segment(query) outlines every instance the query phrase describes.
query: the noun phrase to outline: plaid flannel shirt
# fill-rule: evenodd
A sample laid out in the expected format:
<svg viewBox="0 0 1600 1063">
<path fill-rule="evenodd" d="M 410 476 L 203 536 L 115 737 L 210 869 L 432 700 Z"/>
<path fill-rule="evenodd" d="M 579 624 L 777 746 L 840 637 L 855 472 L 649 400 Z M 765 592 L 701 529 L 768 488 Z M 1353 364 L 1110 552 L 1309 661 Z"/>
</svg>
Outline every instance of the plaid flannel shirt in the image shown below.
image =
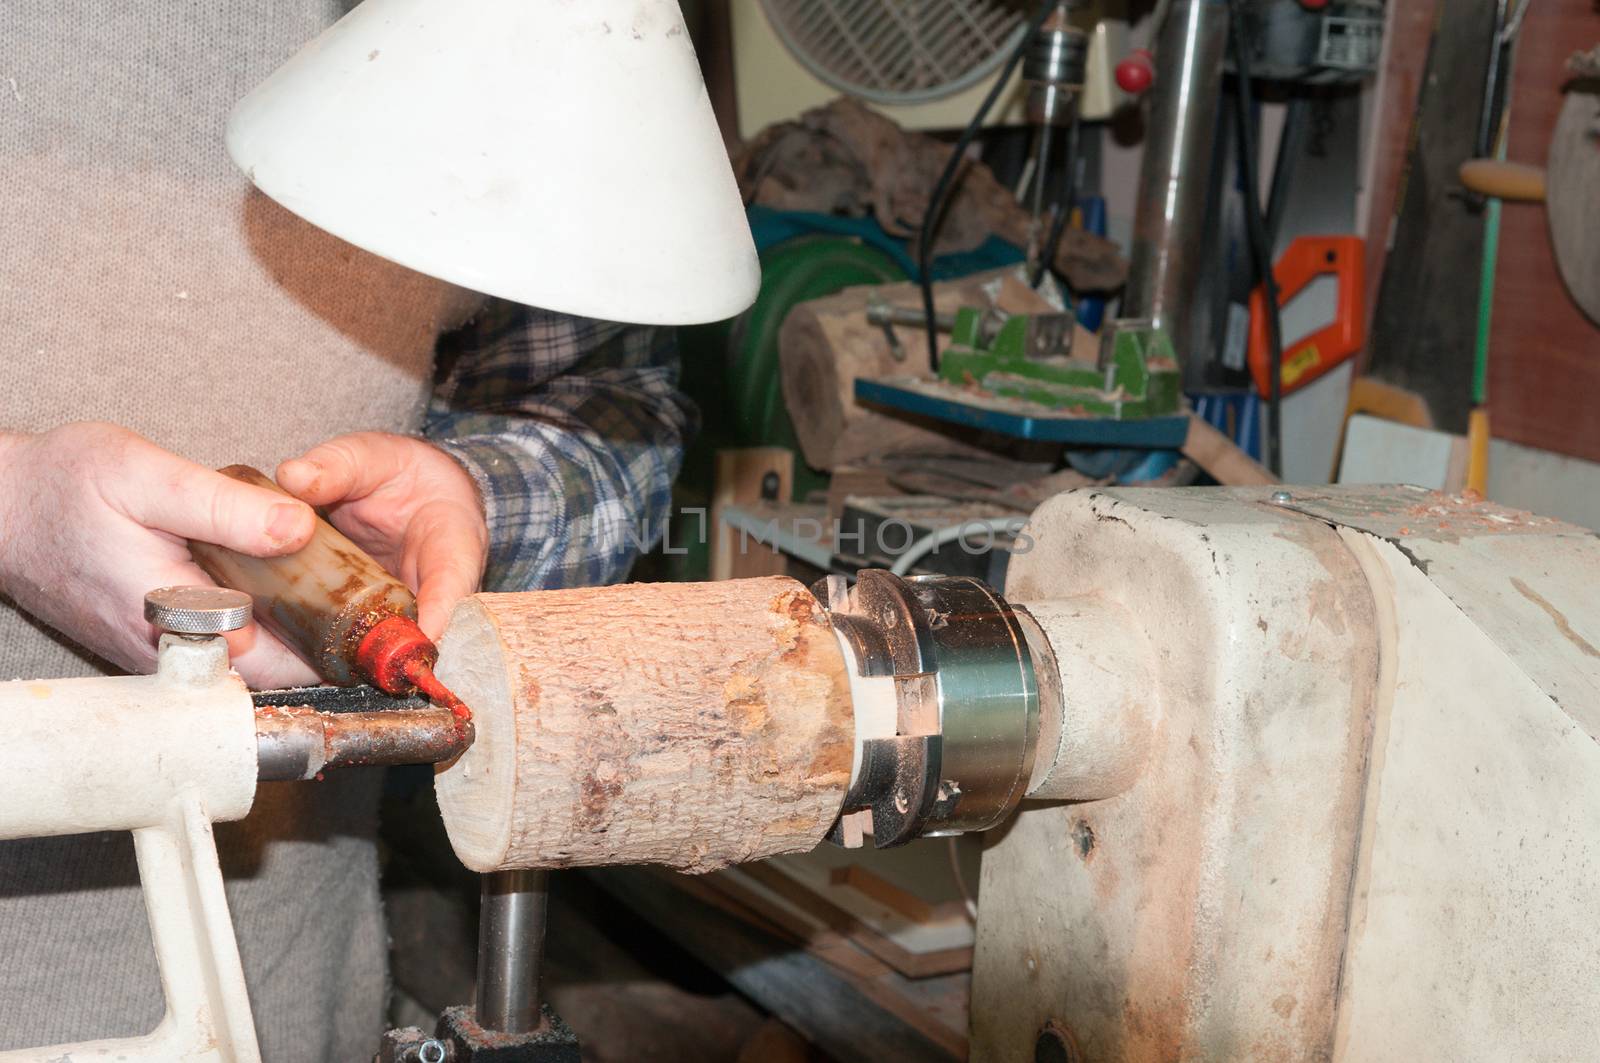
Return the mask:
<svg viewBox="0 0 1600 1063">
<path fill-rule="evenodd" d="M 589 320 L 492 299 L 472 323 L 440 340 L 437 382 L 423 433 L 462 464 L 479 485 L 491 539 L 483 588 L 500 591 L 602 584 L 624 579 L 634 559 L 660 537 L 686 440 L 696 427 L 695 407 L 678 391 L 675 330 Z"/>
</svg>

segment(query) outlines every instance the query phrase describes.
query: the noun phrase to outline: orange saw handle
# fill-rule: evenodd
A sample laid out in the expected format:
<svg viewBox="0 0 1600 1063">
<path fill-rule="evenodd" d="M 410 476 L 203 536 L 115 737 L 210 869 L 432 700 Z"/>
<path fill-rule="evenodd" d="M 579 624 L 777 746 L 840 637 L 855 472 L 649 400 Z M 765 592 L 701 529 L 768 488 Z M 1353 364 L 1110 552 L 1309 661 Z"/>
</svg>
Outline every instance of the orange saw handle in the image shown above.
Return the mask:
<svg viewBox="0 0 1600 1063">
<path fill-rule="evenodd" d="M 1364 343 L 1364 239 L 1352 236 L 1305 236 L 1293 240 L 1273 269 L 1282 308 L 1317 277 L 1332 274 L 1338 281 L 1337 307 L 1333 323 L 1285 347 L 1281 369 L 1282 391 L 1285 395 L 1315 380 L 1358 352 Z M 1270 396 L 1270 364 L 1264 284 L 1251 294 L 1248 365 L 1257 390 L 1264 397 Z"/>
</svg>

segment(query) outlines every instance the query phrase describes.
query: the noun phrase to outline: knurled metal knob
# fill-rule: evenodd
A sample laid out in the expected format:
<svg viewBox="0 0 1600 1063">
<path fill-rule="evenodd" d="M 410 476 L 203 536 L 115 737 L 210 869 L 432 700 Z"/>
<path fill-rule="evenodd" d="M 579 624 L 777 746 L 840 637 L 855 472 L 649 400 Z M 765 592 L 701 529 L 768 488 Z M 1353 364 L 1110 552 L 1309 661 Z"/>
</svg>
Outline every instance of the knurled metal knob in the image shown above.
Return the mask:
<svg viewBox="0 0 1600 1063">
<path fill-rule="evenodd" d="M 144 618 L 163 632 L 185 635 L 215 635 L 245 627 L 250 621 L 254 601 L 248 593 L 220 587 L 178 586 L 152 590 L 145 595 Z"/>
</svg>

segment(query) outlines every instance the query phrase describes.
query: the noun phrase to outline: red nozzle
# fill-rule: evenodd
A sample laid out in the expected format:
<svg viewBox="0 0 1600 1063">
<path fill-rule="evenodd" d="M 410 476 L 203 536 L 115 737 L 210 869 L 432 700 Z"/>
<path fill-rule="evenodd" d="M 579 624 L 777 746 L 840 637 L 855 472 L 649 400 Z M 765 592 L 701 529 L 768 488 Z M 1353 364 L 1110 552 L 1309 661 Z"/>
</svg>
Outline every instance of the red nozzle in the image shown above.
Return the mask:
<svg viewBox="0 0 1600 1063">
<path fill-rule="evenodd" d="M 415 684 L 416 688 L 432 701 L 451 710 L 454 716 L 463 721 L 471 719 L 471 712 L 463 702 L 438 680 L 430 666 L 419 659 L 415 659 L 407 665 L 406 674 Z"/>
<path fill-rule="evenodd" d="M 355 662 L 358 671 L 384 692 L 396 696 L 403 696 L 418 691 L 463 719 L 470 719 L 470 710 L 436 678 L 431 669 L 439 656 L 437 648 L 410 618 L 398 614 L 385 618 L 370 629 L 358 645 Z"/>
<path fill-rule="evenodd" d="M 1136 49 L 1115 67 L 1115 79 L 1120 88 L 1132 95 L 1141 95 L 1153 85 L 1155 75 L 1152 52 L 1147 49 Z"/>
</svg>

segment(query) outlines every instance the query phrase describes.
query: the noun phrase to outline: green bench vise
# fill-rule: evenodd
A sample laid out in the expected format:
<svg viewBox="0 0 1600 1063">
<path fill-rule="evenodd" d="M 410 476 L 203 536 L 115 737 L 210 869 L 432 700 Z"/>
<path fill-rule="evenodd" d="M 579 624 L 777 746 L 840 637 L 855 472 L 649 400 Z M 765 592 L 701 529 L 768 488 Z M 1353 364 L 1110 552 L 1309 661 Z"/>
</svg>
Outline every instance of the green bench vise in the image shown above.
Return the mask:
<svg viewBox="0 0 1600 1063">
<path fill-rule="evenodd" d="M 939 377 L 947 383 L 1089 417 L 1129 420 L 1178 414 L 1182 406 L 1181 372 L 1169 335 L 1144 320 L 1120 320 L 1109 323 L 1101 334 L 1097 360 L 1075 357 L 1072 349 L 1075 321 L 1071 313 L 1005 315 L 968 306 L 957 311 L 949 325 L 951 343 L 940 356 Z"/>
</svg>

